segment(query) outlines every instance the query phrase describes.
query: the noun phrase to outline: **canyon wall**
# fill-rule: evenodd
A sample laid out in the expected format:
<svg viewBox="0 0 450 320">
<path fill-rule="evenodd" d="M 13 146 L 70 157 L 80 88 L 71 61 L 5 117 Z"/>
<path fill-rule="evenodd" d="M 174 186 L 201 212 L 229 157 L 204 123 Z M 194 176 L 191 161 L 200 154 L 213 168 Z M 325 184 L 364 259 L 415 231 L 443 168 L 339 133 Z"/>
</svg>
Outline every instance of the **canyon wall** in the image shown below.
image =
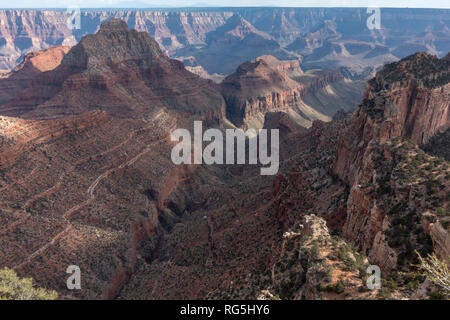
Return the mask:
<svg viewBox="0 0 450 320">
<path fill-rule="evenodd" d="M 448 61 L 427 54 L 419 53 L 400 62 L 388 65 L 369 82 L 361 105 L 354 114 L 351 129 L 340 139 L 338 151 L 333 171 L 337 175 L 350 185 L 354 185 L 363 162 L 364 153 L 367 147 L 372 141 L 385 142 L 396 137 L 401 136 L 411 139 L 419 145 L 423 145 L 440 130 L 445 131 L 450 125 L 449 107 L 450 103 L 450 93 Z"/>
<path fill-rule="evenodd" d="M 81 10 L 81 29 L 69 29 L 66 23 L 69 14 L 64 10 L 0 10 L 0 69 L 9 70 L 19 63 L 24 55 L 31 51 L 41 50 L 56 45 L 73 45 L 85 35 L 95 33 L 103 21 L 110 18 L 120 18 L 127 22 L 129 27 L 141 31 L 146 31 L 160 44 L 164 51 L 174 57 L 179 57 L 178 50 L 188 47 L 205 46 L 207 35 L 225 24 L 227 20 L 235 14 L 239 15 L 257 29 L 268 34 L 284 47 L 300 37 L 315 37 L 317 31 L 321 33 L 320 37 L 326 40 L 340 35 L 358 41 L 381 44 L 389 50 L 403 45 L 399 58 L 420 50 L 425 50 L 435 54 L 443 55 L 450 50 L 448 30 L 450 18 L 449 10 L 415 9 L 382 9 L 383 28 L 374 33 L 367 29 L 366 21 L 369 16 L 364 9 L 310 8 L 231 8 L 224 9 L 207 8 L 192 9 L 138 10 L 115 9 L 99 11 L 93 10 Z M 424 41 L 420 34 L 425 32 L 429 35 Z M 239 61 L 231 70 L 244 61 Z M 264 53 L 258 53 L 254 58 Z"/>
<path fill-rule="evenodd" d="M 225 78 L 221 84 L 221 90 L 227 103 L 227 117 L 238 126 L 247 126 L 257 122 L 257 118 L 261 117 L 269 112 L 278 111 L 289 112 L 298 123 L 305 127 L 310 127 L 314 120 L 331 121 L 332 116 L 338 111 L 339 106 L 344 105 L 343 110 L 348 111 L 353 110 L 352 99 L 348 96 L 340 96 L 338 92 L 333 92 L 333 85 L 339 84 L 343 86 L 351 87 L 352 94 L 358 101 L 360 87 L 358 83 L 345 79 L 343 75 L 337 71 L 314 71 L 303 73 L 297 60 L 287 60 L 281 61 L 271 56 L 266 55 L 240 65 L 236 72 Z M 326 100 L 327 93 L 331 99 L 329 104 L 321 102 Z M 320 99 L 318 93 L 322 93 Z M 314 100 L 316 94 L 318 98 Z"/>
<path fill-rule="evenodd" d="M 43 119 L 56 118 L 83 113 L 90 110 L 101 109 L 116 117 L 137 117 L 145 110 L 160 108 L 175 109 L 187 117 L 201 113 L 204 120 L 211 123 L 219 123 L 225 114 L 225 103 L 215 84 L 186 70 L 181 62 L 171 59 L 164 55 L 157 43 L 146 33 L 128 29 L 127 24 L 121 20 L 113 19 L 103 23 L 96 34 L 85 37 L 63 56 L 59 55 L 60 64 L 52 70 L 29 72 L 31 63 L 25 63 L 9 74 L 0 79 L 0 111 L 3 115 L 34 119 Z M 36 55 L 45 56 L 58 51 L 58 47 Z M 51 67 L 43 58 L 38 64 L 47 69 Z M 59 63 L 55 57 L 53 64 Z M 34 61 L 30 57 L 26 60 Z"/>
<path fill-rule="evenodd" d="M 449 83 L 450 65 L 447 61 L 423 53 L 419 53 L 394 64 L 388 65 L 369 82 L 362 104 L 353 114 L 349 128 L 340 135 L 336 156 L 332 171 L 350 187 L 350 193 L 347 204 L 347 217 L 343 229 L 343 235 L 367 252 L 372 262 L 378 264 L 385 271 L 393 270 L 413 259 L 412 247 L 426 249 L 430 245 L 423 234 L 428 234 L 439 249 L 442 258 L 446 261 L 449 253 L 446 235 L 437 237 L 435 231 L 439 229 L 427 227 L 425 233 L 423 227 L 426 211 L 433 207 L 433 217 L 439 221 L 436 204 L 445 208 L 448 200 L 445 196 L 449 180 L 445 181 L 448 170 L 445 165 L 437 163 L 417 147 L 427 142 L 433 135 L 450 127 L 449 107 L 450 95 L 450 87 Z M 444 179 L 443 186 L 439 189 L 432 189 L 434 179 Z M 403 234 L 400 224 L 416 231 L 410 234 Z M 412 170 L 411 164 L 418 167 Z"/>
</svg>

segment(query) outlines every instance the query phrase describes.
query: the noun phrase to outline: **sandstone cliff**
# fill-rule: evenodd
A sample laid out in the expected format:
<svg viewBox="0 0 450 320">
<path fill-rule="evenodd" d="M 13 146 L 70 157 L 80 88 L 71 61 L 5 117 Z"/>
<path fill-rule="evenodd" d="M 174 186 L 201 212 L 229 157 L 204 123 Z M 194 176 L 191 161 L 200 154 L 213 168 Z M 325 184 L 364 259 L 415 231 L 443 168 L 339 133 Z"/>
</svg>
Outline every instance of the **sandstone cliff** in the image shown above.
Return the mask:
<svg viewBox="0 0 450 320">
<path fill-rule="evenodd" d="M 332 172 L 342 179 L 351 189 L 347 204 L 347 217 L 343 229 L 343 235 L 368 253 L 370 261 L 377 264 L 386 272 L 408 264 L 414 259 L 413 248 L 426 252 L 431 249 L 431 240 L 436 244 L 435 249 L 446 260 L 449 252 L 443 253 L 442 247 L 449 247 L 445 243 L 445 235 L 436 236 L 426 227 L 427 233 L 423 231 L 422 222 L 426 210 L 432 209 L 434 213 L 448 210 L 448 199 L 444 196 L 448 190 L 448 169 L 446 164 L 430 157 L 417 147 L 425 143 L 440 130 L 446 130 L 450 125 L 449 110 L 449 78 L 450 66 L 447 61 L 423 53 L 419 53 L 387 66 L 368 84 L 363 102 L 352 116 L 350 126 L 340 137 Z M 433 186 L 437 183 L 441 186 L 437 189 Z"/>
<path fill-rule="evenodd" d="M 305 127 L 310 127 L 314 120 L 330 121 L 334 113 L 341 107 L 347 110 L 352 110 L 352 103 L 358 98 L 360 85 L 345 79 L 340 73 L 331 71 L 315 71 L 303 73 L 299 66 L 298 61 L 281 61 L 272 56 L 266 55 L 243 64 L 231 75 L 224 79 L 221 85 L 221 89 L 227 103 L 227 117 L 237 125 L 253 127 L 257 126 L 258 118 L 263 118 L 266 112 L 275 111 L 286 111 L 296 122 Z M 341 89 L 348 86 L 347 90 Z"/>
<path fill-rule="evenodd" d="M 160 49 L 158 44 L 145 33 L 129 30 L 125 22 L 118 20 L 109 20 L 103 24 L 96 34 L 85 37 L 65 55 L 58 67 L 47 72 L 38 72 L 33 77 L 30 85 L 22 88 L 12 96 L 1 97 L 0 114 L 36 119 L 53 118 L 78 114 L 94 109 L 102 109 L 113 115 L 121 117 L 135 117 L 155 107 L 173 109 L 186 116 L 201 114 L 205 120 L 218 123 L 225 112 L 225 102 L 213 83 L 187 71 L 179 61 L 169 59 Z M 1 80 L 4 88 L 14 85 L 14 75 Z"/>
<path fill-rule="evenodd" d="M 340 140 L 336 160 L 333 171 L 349 184 L 354 185 L 356 179 L 363 160 L 365 150 L 371 141 L 385 142 L 398 136 L 409 138 L 418 144 L 423 145 L 439 130 L 446 130 L 450 125 L 450 114 L 449 110 L 450 98 L 450 88 L 449 81 L 450 73 L 448 61 L 422 53 L 418 53 L 399 62 L 388 65 L 369 82 L 361 105 L 354 114 L 352 123 L 347 135 L 343 134 Z"/>
</svg>

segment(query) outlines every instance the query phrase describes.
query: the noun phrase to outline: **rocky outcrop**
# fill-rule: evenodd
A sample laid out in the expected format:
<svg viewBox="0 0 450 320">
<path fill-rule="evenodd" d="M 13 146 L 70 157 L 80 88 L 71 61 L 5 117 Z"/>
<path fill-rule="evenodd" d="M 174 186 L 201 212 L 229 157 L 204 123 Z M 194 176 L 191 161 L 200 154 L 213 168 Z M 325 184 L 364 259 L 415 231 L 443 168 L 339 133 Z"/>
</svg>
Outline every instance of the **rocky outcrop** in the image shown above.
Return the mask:
<svg viewBox="0 0 450 320">
<path fill-rule="evenodd" d="M 436 215 L 430 212 L 425 212 L 423 216 L 422 223 L 424 230 L 428 233 L 431 238 L 433 242 L 433 247 L 434 251 L 438 257 L 444 261 L 450 266 L 450 231 L 448 225 L 449 217 L 436 217 Z M 443 226 L 445 222 L 447 228 Z M 439 218 L 443 220 L 444 221 L 440 221 Z"/>
<path fill-rule="evenodd" d="M 332 171 L 350 185 L 354 185 L 362 165 L 365 152 L 371 141 L 384 142 L 399 136 L 410 138 L 419 145 L 423 145 L 440 130 L 446 130 L 450 125 L 450 114 L 449 110 L 450 102 L 450 64 L 446 61 L 424 53 L 418 53 L 399 62 L 388 65 L 369 82 L 364 95 L 362 104 L 355 113 L 348 133 L 341 136 L 335 164 Z"/>
<path fill-rule="evenodd" d="M 363 102 L 353 115 L 348 129 L 340 137 L 332 172 L 341 178 L 351 189 L 347 204 L 347 216 L 343 229 L 343 235 L 368 253 L 370 261 L 377 264 L 385 271 L 391 271 L 414 259 L 411 249 L 430 251 L 429 238 L 403 234 L 400 230 L 399 223 L 410 228 L 419 234 L 424 233 L 420 223 L 423 212 L 430 206 L 437 210 L 432 198 L 440 199 L 445 208 L 445 191 L 449 184 L 444 183 L 439 191 L 428 190 L 425 194 L 419 186 L 427 175 L 440 176 L 446 172 L 445 166 L 433 165 L 425 167 L 432 172 L 425 173 L 422 164 L 420 168 L 404 170 L 414 162 L 415 166 L 432 160 L 414 145 L 422 145 L 440 130 L 444 130 L 450 126 L 449 110 L 449 78 L 450 66 L 448 62 L 423 53 L 418 53 L 399 62 L 386 66 L 373 80 L 369 81 Z M 411 160 L 417 153 L 416 160 Z"/>
<path fill-rule="evenodd" d="M 187 117 L 196 114 L 201 114 L 204 120 L 213 123 L 218 123 L 225 113 L 225 103 L 214 84 L 195 75 L 185 69 L 181 62 L 169 59 L 160 49 L 158 44 L 146 33 L 129 30 L 125 22 L 113 19 L 103 23 L 96 35 L 86 36 L 64 56 L 59 66 L 51 71 L 38 73 L 33 79 L 32 84 L 16 94 L 9 100 L 2 97 L 3 103 L 0 107 L 0 114 L 37 119 L 55 118 L 82 113 L 94 109 L 100 109 L 119 117 L 136 117 L 148 110 L 156 107 L 173 109 Z M 2 80 L 4 88 L 10 85 L 12 77 Z"/>
<path fill-rule="evenodd" d="M 272 285 L 267 289 L 262 291 L 262 297 L 269 296 L 285 299 L 306 300 L 324 299 L 328 300 L 359 299 L 372 297 L 372 292 L 365 290 L 365 284 L 361 276 L 367 267 L 367 260 L 360 254 L 356 252 L 341 239 L 337 237 L 331 237 L 325 221 L 314 214 L 304 215 L 298 225 L 283 234 L 283 241 L 278 258 L 272 269 Z"/>
<path fill-rule="evenodd" d="M 36 84 L 35 78 L 42 74 L 44 72 L 52 70 L 59 66 L 65 54 L 69 51 L 70 47 L 64 46 L 57 46 L 44 50 L 30 53 L 25 56 L 21 64 L 15 67 L 13 71 L 0 76 L 0 105 L 5 103 L 9 100 L 13 99 L 22 91 L 31 87 Z"/>
<path fill-rule="evenodd" d="M 222 91 L 227 103 L 227 114 L 231 121 L 240 126 L 251 117 L 260 112 L 264 113 L 276 109 L 286 109 L 293 106 L 300 98 L 299 94 L 301 86 L 291 79 L 284 72 L 280 72 L 277 68 L 273 68 L 263 59 L 256 59 L 256 60 L 244 63 L 237 69 L 235 73 L 227 77 L 221 84 Z"/>
<path fill-rule="evenodd" d="M 54 69 L 59 66 L 65 54 L 70 50 L 70 46 L 56 46 L 41 51 L 33 52 L 26 54 L 22 62 L 18 66 L 13 69 L 13 74 L 17 74 L 20 69 L 20 72 L 32 73 L 36 71 L 43 72 L 49 71 Z M 8 73 L 5 77 L 9 77 Z"/>
<path fill-rule="evenodd" d="M 293 119 L 305 127 L 309 127 L 314 120 L 330 121 L 333 114 L 335 106 L 323 106 L 313 102 L 308 104 L 309 97 L 322 90 L 325 96 L 327 91 L 333 83 L 344 82 L 343 76 L 338 72 L 329 71 L 304 73 L 300 69 L 297 61 L 281 61 L 271 56 L 263 56 L 243 64 L 231 75 L 224 79 L 221 85 L 221 89 L 227 103 L 227 117 L 238 126 L 247 126 L 253 119 L 272 111 L 281 111 L 294 113 Z M 337 95 L 333 93 L 335 102 L 338 102 Z M 356 96 L 358 91 L 356 86 L 353 92 Z M 348 104 L 347 109 L 353 109 Z"/>
</svg>

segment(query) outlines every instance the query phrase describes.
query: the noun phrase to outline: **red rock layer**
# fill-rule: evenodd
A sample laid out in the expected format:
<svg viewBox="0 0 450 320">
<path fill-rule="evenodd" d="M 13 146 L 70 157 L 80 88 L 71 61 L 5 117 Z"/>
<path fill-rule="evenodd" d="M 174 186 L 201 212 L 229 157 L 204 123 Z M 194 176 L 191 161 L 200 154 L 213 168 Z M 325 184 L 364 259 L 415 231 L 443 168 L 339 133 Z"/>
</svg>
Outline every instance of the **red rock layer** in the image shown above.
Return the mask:
<svg viewBox="0 0 450 320">
<path fill-rule="evenodd" d="M 285 110 L 294 106 L 301 102 L 302 97 L 306 96 L 313 91 L 323 88 L 332 82 L 343 79 L 343 76 L 336 72 L 327 72 L 308 81 L 304 81 L 300 83 L 293 80 L 289 77 L 290 74 L 299 75 L 302 71 L 298 66 L 298 62 L 290 61 L 280 61 L 271 56 L 264 56 L 252 61 L 240 65 L 236 72 L 225 78 L 221 85 L 222 92 L 227 102 L 227 115 L 236 125 L 241 125 L 252 117 L 258 113 L 265 113 L 277 109 Z"/>
<path fill-rule="evenodd" d="M 341 136 L 333 172 L 350 185 L 354 185 L 363 163 L 363 158 L 367 147 L 371 141 L 385 142 L 398 136 L 409 138 L 421 146 L 440 130 L 444 130 L 450 127 L 450 86 L 448 79 L 450 72 L 450 66 L 449 62 L 424 53 L 418 53 L 399 62 L 387 66 L 373 79 L 368 83 L 362 104 L 354 113 L 351 126 L 347 132 Z"/>
<path fill-rule="evenodd" d="M 145 33 L 129 30 L 125 22 L 118 20 L 111 20 L 103 24 L 97 34 L 84 37 L 80 42 L 67 53 L 58 67 L 51 71 L 38 73 L 24 89 L 13 96 L 0 97 L 0 113 L 9 116 L 18 116 L 31 119 L 47 119 L 79 114 L 94 109 L 102 109 L 113 115 L 121 117 L 136 117 L 146 111 L 157 107 L 175 109 L 186 116 L 197 114 L 202 114 L 205 120 L 218 123 L 226 111 L 224 100 L 212 82 L 202 79 L 186 70 L 181 62 L 170 59 L 163 54 L 158 44 Z M 14 76 L 2 80 L 2 87 L 14 86 Z"/>
<path fill-rule="evenodd" d="M 392 141 L 397 137 L 408 138 L 418 145 L 422 145 L 440 130 L 444 130 L 450 127 L 449 107 L 450 95 L 450 85 L 448 81 L 450 66 L 448 62 L 426 54 L 418 53 L 399 62 L 385 67 L 368 85 L 363 102 L 353 115 L 349 127 L 340 136 L 332 172 L 341 178 L 351 189 L 347 204 L 347 216 L 343 229 L 343 235 L 364 250 L 368 251 L 371 261 L 379 265 L 383 270 L 388 271 L 395 269 L 402 253 L 402 249 L 396 248 L 389 241 L 386 233 L 391 227 L 393 219 L 391 209 L 403 201 L 409 203 L 408 208 L 415 208 L 419 221 L 431 200 L 419 192 L 414 185 L 403 186 L 393 169 L 406 159 Z M 408 174 L 412 177 L 422 169 L 416 168 L 416 172 Z M 390 196 L 381 197 L 387 191 Z M 444 184 L 441 189 L 447 190 Z M 399 212 L 407 212 L 405 208 Z M 421 178 L 411 178 L 416 181 Z"/>
</svg>

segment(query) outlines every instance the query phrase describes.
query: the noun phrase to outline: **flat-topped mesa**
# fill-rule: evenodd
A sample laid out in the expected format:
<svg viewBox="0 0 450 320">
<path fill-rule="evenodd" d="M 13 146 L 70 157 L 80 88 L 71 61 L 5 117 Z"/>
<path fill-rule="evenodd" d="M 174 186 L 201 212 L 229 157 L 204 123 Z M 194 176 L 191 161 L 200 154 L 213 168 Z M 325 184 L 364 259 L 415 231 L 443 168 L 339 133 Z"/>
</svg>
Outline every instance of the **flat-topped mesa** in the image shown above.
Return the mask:
<svg viewBox="0 0 450 320">
<path fill-rule="evenodd" d="M 342 235 L 362 250 L 366 251 L 369 261 L 378 266 L 385 272 L 396 270 L 400 266 L 408 266 L 413 262 L 414 256 L 408 248 L 412 247 L 419 251 L 427 249 L 427 243 L 433 242 L 438 254 L 446 251 L 439 237 L 449 236 L 443 229 L 437 238 L 431 229 L 422 228 L 423 224 L 415 225 L 412 221 L 421 222 L 426 209 L 438 210 L 438 206 L 444 205 L 448 186 L 444 178 L 434 193 L 420 191 L 428 176 L 432 177 L 444 171 L 418 147 L 428 142 L 438 131 L 450 128 L 450 62 L 424 53 L 417 53 L 398 62 L 387 65 L 368 83 L 362 103 L 351 117 L 349 126 L 340 134 L 334 163 L 331 172 L 336 175 L 350 187 L 350 193 L 347 200 L 346 219 L 342 229 Z M 414 159 L 414 154 L 423 156 L 423 162 Z M 424 167 L 422 163 L 430 163 Z M 415 238 L 418 233 L 422 237 Z"/>
<path fill-rule="evenodd" d="M 298 76 L 303 74 L 303 71 L 300 66 L 300 60 L 280 60 L 270 55 L 264 55 L 255 59 L 257 60 L 255 61 L 262 60 L 265 62 L 270 66 L 278 70 L 279 71 L 287 73 L 290 76 Z"/>
<path fill-rule="evenodd" d="M 273 87 L 284 90 L 294 88 L 297 86 L 296 82 L 289 78 L 286 73 L 280 71 L 276 67 L 269 64 L 265 59 L 258 58 L 254 60 L 246 62 L 240 65 L 236 71 L 236 72 L 224 79 L 223 86 L 231 91 L 239 91 L 243 97 L 250 97 L 261 94 L 261 90 L 272 92 Z"/>
<path fill-rule="evenodd" d="M 333 171 L 350 186 L 356 181 L 365 150 L 371 141 L 383 142 L 401 136 L 411 139 L 418 145 L 426 144 L 438 131 L 443 131 L 450 127 L 450 62 L 425 53 L 417 53 L 398 62 L 387 65 L 368 83 L 362 103 L 354 114 L 349 129 L 341 135 Z"/>
<path fill-rule="evenodd" d="M 297 94 L 294 89 L 299 86 L 294 80 L 290 79 L 286 73 L 282 72 L 271 66 L 263 59 L 256 59 L 256 60 L 245 62 L 239 66 L 236 72 L 224 79 L 221 85 L 222 92 L 227 102 L 227 116 L 236 124 L 240 126 L 257 113 L 269 111 L 273 109 L 283 109 L 288 107 L 297 101 Z"/>
</svg>

